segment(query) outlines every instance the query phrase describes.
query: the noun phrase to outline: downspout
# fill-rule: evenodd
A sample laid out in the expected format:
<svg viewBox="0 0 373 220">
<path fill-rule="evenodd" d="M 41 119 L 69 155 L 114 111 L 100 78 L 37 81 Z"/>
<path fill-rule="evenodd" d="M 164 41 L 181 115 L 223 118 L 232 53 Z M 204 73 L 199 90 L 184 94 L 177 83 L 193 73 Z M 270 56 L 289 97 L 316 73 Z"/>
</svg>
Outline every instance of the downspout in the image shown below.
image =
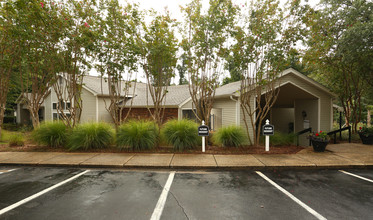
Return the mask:
<svg viewBox="0 0 373 220">
<path fill-rule="evenodd" d="M 230 98 L 231 100 L 236 102 L 236 126 L 240 126 L 240 103 L 238 97 L 237 100 L 233 98 L 233 95 L 231 95 Z"/>
</svg>

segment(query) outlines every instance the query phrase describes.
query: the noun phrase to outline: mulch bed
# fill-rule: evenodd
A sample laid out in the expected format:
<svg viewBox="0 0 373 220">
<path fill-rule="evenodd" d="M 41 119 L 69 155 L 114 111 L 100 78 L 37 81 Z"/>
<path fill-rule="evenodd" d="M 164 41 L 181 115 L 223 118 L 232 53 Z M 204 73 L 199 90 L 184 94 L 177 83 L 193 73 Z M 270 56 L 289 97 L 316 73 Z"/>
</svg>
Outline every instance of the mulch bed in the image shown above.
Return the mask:
<svg viewBox="0 0 373 220">
<path fill-rule="evenodd" d="M 224 155 L 233 154 L 237 155 L 238 154 L 294 154 L 305 148 L 305 147 L 289 145 L 291 146 L 271 146 L 269 152 L 266 152 L 264 146 L 247 146 L 235 148 L 233 147 L 229 147 L 207 146 L 206 151 L 204 154 L 219 154 Z M 132 151 L 131 149 L 127 149 L 119 150 L 118 148 L 112 147 L 105 149 L 77 150 L 79 151 L 72 151 L 74 152 L 88 152 L 111 153 L 167 153 L 190 154 L 202 154 L 200 147 L 196 149 L 190 150 L 186 150 L 182 152 L 174 151 L 172 147 L 162 146 L 151 150 L 137 151 Z M 58 148 L 53 148 L 42 146 L 33 145 L 29 145 L 14 147 L 10 147 L 4 144 L 0 146 L 0 152 L 10 151 L 19 152 L 72 152 L 62 147 Z"/>
</svg>

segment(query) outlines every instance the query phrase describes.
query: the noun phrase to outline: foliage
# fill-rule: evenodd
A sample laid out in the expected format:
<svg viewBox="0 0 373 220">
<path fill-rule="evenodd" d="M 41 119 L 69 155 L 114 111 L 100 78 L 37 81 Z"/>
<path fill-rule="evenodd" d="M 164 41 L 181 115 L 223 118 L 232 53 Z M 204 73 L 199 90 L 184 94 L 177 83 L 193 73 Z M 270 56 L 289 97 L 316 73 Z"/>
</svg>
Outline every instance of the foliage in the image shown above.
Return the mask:
<svg viewBox="0 0 373 220">
<path fill-rule="evenodd" d="M 10 147 L 15 146 L 22 146 L 24 145 L 24 141 L 23 136 L 16 134 L 12 134 L 14 135 L 10 135 L 8 139 L 8 143 Z"/>
<path fill-rule="evenodd" d="M 136 84 L 130 82 L 135 72 L 137 72 L 137 66 L 139 59 L 139 47 L 137 43 L 138 33 L 137 29 L 141 24 L 143 18 L 136 4 L 131 4 L 127 3 L 124 7 L 119 4 L 118 0 L 102 0 L 100 6 L 100 11 L 105 15 L 99 18 L 100 28 L 95 54 L 98 62 L 95 66 L 104 81 L 101 86 L 107 86 L 109 94 L 110 102 L 108 103 L 104 100 L 106 108 L 117 128 L 129 115 L 122 115 L 125 107 L 131 107 L 133 99 L 128 103 L 122 101 L 123 97 L 130 96 L 134 96 Z M 118 105 L 119 101 L 123 104 Z"/>
<path fill-rule="evenodd" d="M 26 81 L 21 81 L 21 87 L 24 94 L 23 100 L 29 110 L 34 128 L 39 126 L 39 118 L 38 111 L 55 79 L 56 74 L 59 72 L 59 62 L 61 58 L 61 54 L 59 50 L 62 45 L 62 40 L 64 36 L 65 24 L 65 20 L 63 16 L 63 8 L 51 1 L 45 1 L 41 3 L 38 1 L 14 0 L 16 1 L 7 1 L 12 5 L 15 16 L 14 20 L 14 24 L 21 28 L 20 32 L 17 37 L 21 43 L 22 51 L 21 49 L 22 58 L 19 72 L 23 75 Z"/>
<path fill-rule="evenodd" d="M 215 91 L 219 83 L 218 81 L 223 69 L 224 63 L 225 47 L 228 42 L 229 32 L 233 29 L 238 6 L 233 5 L 232 0 L 211 0 L 209 7 L 205 12 L 202 8 L 202 1 L 198 0 L 194 0 L 182 8 L 185 20 L 184 26 L 182 31 L 183 37 L 181 45 L 186 57 L 186 66 L 188 75 L 189 89 L 192 98 L 193 106 L 193 112 L 199 121 L 203 121 L 207 124 L 209 123 L 211 111 L 213 104 L 215 95 Z"/>
<path fill-rule="evenodd" d="M 4 130 L 11 131 L 18 131 L 22 126 L 23 125 L 11 123 L 5 123 L 1 126 Z"/>
<path fill-rule="evenodd" d="M 111 144 L 114 136 L 114 132 L 112 127 L 108 124 L 104 123 L 87 123 L 76 126 L 71 133 L 68 138 L 68 144 L 69 150 L 77 150 L 81 149 L 88 150 L 86 149 L 107 148 Z"/>
<path fill-rule="evenodd" d="M 1 135 L 1 127 L 3 123 L 3 118 L 5 113 L 8 95 L 11 80 L 13 77 L 13 72 L 16 66 L 20 64 L 21 48 L 21 44 L 20 40 L 18 36 L 20 29 L 17 25 L 14 25 L 14 20 L 16 16 L 13 10 L 13 5 L 9 4 L 1 3 L 0 8 L 0 137 Z"/>
<path fill-rule="evenodd" d="M 347 125 L 353 124 L 353 131 L 356 131 L 358 122 L 361 121 L 362 105 L 362 100 L 364 96 L 370 96 L 366 93 L 373 88 L 372 85 L 373 68 L 371 60 L 373 53 L 372 45 L 373 19 L 373 2 L 365 0 L 359 1 L 340 0 L 342 1 L 326 0 L 321 2 L 317 9 L 310 8 L 304 15 L 304 20 L 308 30 L 307 37 L 307 44 L 309 47 L 306 52 L 304 58 L 308 65 L 313 67 L 316 71 L 312 74 L 314 78 L 328 86 L 334 93 L 338 95 L 339 103 L 343 108 Z"/>
<path fill-rule="evenodd" d="M 369 136 L 373 136 L 373 127 L 361 126 L 363 127 L 359 127 L 359 132 L 358 130 L 359 134 L 360 134 L 367 137 Z"/>
<path fill-rule="evenodd" d="M 55 76 L 58 80 L 53 86 L 55 92 L 59 103 L 70 103 L 69 108 L 65 108 L 65 104 L 57 105 L 57 111 L 60 118 L 68 127 L 73 128 L 80 121 L 83 102 L 81 98 L 84 74 L 85 76 L 91 68 L 92 51 L 94 50 L 99 26 L 97 20 L 98 12 L 96 2 L 96 0 L 85 0 L 81 1 L 75 0 L 68 0 L 61 4 L 61 13 L 59 17 L 62 21 L 60 26 L 63 37 L 60 41 L 60 47 L 58 47 L 59 60 L 54 67 L 59 73 Z M 64 78 L 61 82 L 59 77 Z"/>
<path fill-rule="evenodd" d="M 289 2 L 283 7 L 280 6 L 280 2 L 276 0 L 259 0 L 252 3 L 248 8 L 244 7 L 241 11 L 241 20 L 233 33 L 235 43 L 231 46 L 227 59 L 230 63 L 241 75 L 241 82 L 240 97 L 241 109 L 244 113 L 244 120 L 250 144 L 258 145 L 261 134 L 261 127 L 256 124 L 262 125 L 270 110 L 276 101 L 279 91 L 277 87 L 279 83 L 278 79 L 281 73 L 286 67 L 286 60 L 288 53 L 295 45 L 297 41 L 301 39 L 300 35 L 301 25 L 299 18 L 303 11 L 299 6 L 299 0 Z M 255 131 L 253 137 L 250 137 L 251 132 L 249 130 Z"/>
<path fill-rule="evenodd" d="M 200 139 L 198 135 L 198 124 L 193 121 L 185 119 L 179 121 L 175 119 L 176 120 L 171 120 L 164 124 L 161 130 L 161 133 L 163 137 L 167 142 L 167 143 L 172 145 L 174 146 L 174 150 L 181 151 L 185 149 L 190 149 L 195 148 L 198 144 Z"/>
<path fill-rule="evenodd" d="M 154 110 L 153 112 L 148 108 L 150 114 L 155 121 L 160 125 L 162 125 L 164 113 L 164 103 L 167 92 L 167 87 L 170 85 L 171 79 L 175 74 L 177 60 L 176 55 L 178 49 L 177 46 L 178 42 L 175 35 L 176 19 L 171 19 L 169 12 L 163 15 L 159 15 L 152 11 L 151 10 L 152 19 L 151 23 L 147 25 L 143 23 L 144 34 L 139 42 L 142 60 L 141 65 L 145 73 L 146 79 L 147 79 L 149 95 L 151 98 Z"/>
<path fill-rule="evenodd" d="M 179 85 L 184 85 L 188 84 L 188 81 L 186 79 L 187 70 L 186 63 L 186 54 L 182 54 L 180 58 L 181 60 L 181 65 L 179 64 L 178 63 L 177 68 L 179 75 Z"/>
<path fill-rule="evenodd" d="M 116 142 L 118 147 L 121 148 L 131 147 L 133 151 L 138 150 L 145 150 L 153 148 L 156 145 L 159 131 L 157 126 L 154 122 L 148 121 L 138 121 L 132 120 L 120 126 L 117 132 Z"/>
<path fill-rule="evenodd" d="M 273 136 L 270 136 L 270 142 L 272 145 L 279 146 L 291 145 L 294 144 L 294 139 L 295 141 L 296 135 L 293 133 L 287 134 L 279 132 L 275 132 Z"/>
<path fill-rule="evenodd" d="M 43 123 L 37 128 L 33 131 L 32 136 L 33 140 L 40 144 L 46 145 L 52 147 L 58 147 L 65 146 L 69 132 L 66 126 L 63 122 L 59 121 L 60 122 L 47 122 Z"/>
<path fill-rule="evenodd" d="M 241 127 L 232 125 L 233 126 L 224 127 L 219 129 L 213 136 L 213 142 L 216 144 L 221 145 L 225 147 L 231 147 L 229 146 L 237 147 L 242 145 L 245 144 L 246 140 L 246 135 L 244 131 Z"/>
<path fill-rule="evenodd" d="M 313 132 L 313 133 L 309 135 L 309 139 L 317 141 L 329 141 L 330 139 L 330 138 L 327 134 L 327 132 L 323 131 L 319 131 L 321 132 L 315 132 L 317 133 Z"/>
</svg>

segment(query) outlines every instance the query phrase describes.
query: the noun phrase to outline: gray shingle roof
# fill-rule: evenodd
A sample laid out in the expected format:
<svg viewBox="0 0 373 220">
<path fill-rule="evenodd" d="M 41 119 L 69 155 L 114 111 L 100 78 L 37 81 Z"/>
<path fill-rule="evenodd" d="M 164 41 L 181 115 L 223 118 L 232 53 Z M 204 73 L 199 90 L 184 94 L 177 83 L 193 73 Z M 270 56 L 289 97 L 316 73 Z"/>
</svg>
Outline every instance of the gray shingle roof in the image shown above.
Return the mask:
<svg viewBox="0 0 373 220">
<path fill-rule="evenodd" d="M 187 99 L 191 97 L 190 96 L 188 85 L 178 85 L 174 86 L 168 86 L 168 92 L 165 101 L 165 106 L 178 106 Z M 148 85 L 144 83 L 136 83 L 135 96 L 133 100 L 133 107 L 137 107 L 150 105 L 151 106 L 153 102 L 150 94 L 148 90 Z M 102 91 L 101 88 L 101 78 L 96 76 L 85 76 L 83 80 L 86 87 L 93 92 L 98 95 L 102 95 L 106 96 L 109 95 L 109 92 L 107 84 L 103 78 L 102 83 Z M 134 83 L 131 83 L 130 94 L 131 95 L 134 87 Z M 122 85 L 124 89 L 124 80 Z M 147 99 L 147 92 L 148 94 L 148 102 Z"/>
<path fill-rule="evenodd" d="M 168 92 L 165 98 L 165 105 L 168 106 L 177 106 L 179 105 L 190 97 L 190 95 L 188 85 L 178 85 L 174 86 L 168 86 L 167 89 Z M 141 87 L 143 88 L 136 88 L 136 96 L 133 101 L 133 107 L 137 107 L 150 105 L 151 106 L 153 102 L 150 93 L 146 87 Z M 146 95 L 148 92 L 148 98 Z"/>
<path fill-rule="evenodd" d="M 236 82 L 230 83 L 223 86 L 217 88 L 215 94 L 216 97 L 221 96 L 229 95 L 233 95 L 236 92 L 240 90 L 241 82 L 242 81 L 238 81 Z"/>
<path fill-rule="evenodd" d="M 102 77 L 95 76 L 86 76 L 83 78 L 84 86 L 85 86 L 90 90 L 96 94 L 99 95 L 109 96 L 109 91 L 108 87 L 107 82 L 106 83 L 104 78 L 101 82 L 101 78 Z M 138 87 L 139 88 L 145 88 L 146 86 L 146 84 L 142 83 L 136 83 L 136 91 Z M 130 94 L 132 94 L 134 86 L 134 83 L 131 83 Z M 122 88 L 126 87 L 125 86 L 125 82 L 123 80 L 122 82 Z M 102 89 L 101 87 L 101 83 L 102 81 Z"/>
</svg>

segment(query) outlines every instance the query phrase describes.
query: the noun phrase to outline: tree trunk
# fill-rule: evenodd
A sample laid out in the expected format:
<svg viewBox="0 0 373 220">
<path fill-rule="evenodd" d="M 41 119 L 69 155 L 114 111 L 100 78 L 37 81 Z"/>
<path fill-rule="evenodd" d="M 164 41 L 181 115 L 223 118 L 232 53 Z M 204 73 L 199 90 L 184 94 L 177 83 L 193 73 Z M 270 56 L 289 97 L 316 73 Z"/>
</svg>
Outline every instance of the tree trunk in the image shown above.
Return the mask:
<svg viewBox="0 0 373 220">
<path fill-rule="evenodd" d="M 39 117 L 38 110 L 36 111 L 30 111 L 31 118 L 33 126 L 34 129 L 39 127 L 40 123 L 39 121 Z"/>
<path fill-rule="evenodd" d="M 1 141 L 2 133 L 2 128 L 4 116 L 5 110 L 5 103 L 1 105 L 0 108 L 0 139 Z"/>
<path fill-rule="evenodd" d="M 371 125 L 371 112 L 369 108 L 367 111 L 367 127 L 370 127 Z"/>
</svg>

